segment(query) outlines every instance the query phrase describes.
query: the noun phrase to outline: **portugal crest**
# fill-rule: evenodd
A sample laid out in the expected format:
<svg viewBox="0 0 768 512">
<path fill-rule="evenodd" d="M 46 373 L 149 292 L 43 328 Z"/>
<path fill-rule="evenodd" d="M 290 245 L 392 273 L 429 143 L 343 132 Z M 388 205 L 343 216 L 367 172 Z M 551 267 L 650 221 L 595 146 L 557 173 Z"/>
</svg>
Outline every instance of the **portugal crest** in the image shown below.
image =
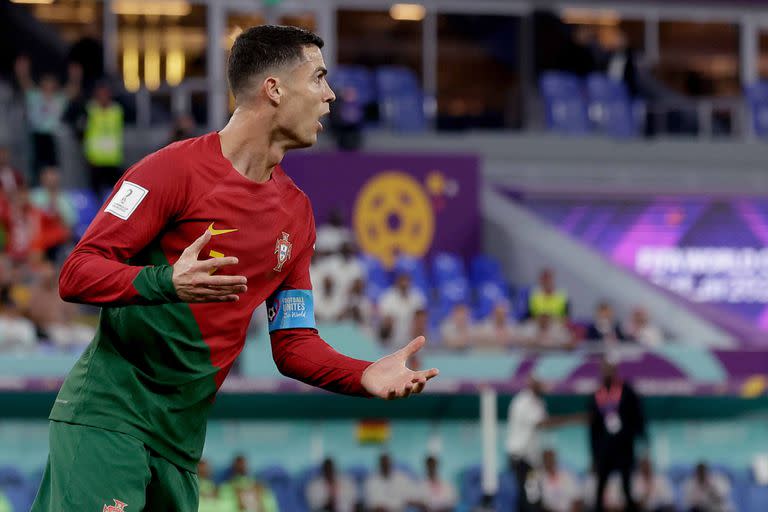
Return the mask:
<svg viewBox="0 0 768 512">
<path fill-rule="evenodd" d="M 291 255 L 292 243 L 288 240 L 290 235 L 286 232 L 282 232 L 280 237 L 277 240 L 274 252 L 277 256 L 277 263 L 273 270 L 280 273 L 284 264 L 290 259 Z"/>
</svg>

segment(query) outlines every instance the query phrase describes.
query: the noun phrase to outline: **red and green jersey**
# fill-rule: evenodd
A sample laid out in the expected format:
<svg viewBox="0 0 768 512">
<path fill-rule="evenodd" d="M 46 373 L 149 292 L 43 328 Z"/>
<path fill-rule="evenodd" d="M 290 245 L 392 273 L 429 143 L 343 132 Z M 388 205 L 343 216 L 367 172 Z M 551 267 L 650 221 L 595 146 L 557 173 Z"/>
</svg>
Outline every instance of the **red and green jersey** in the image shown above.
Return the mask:
<svg viewBox="0 0 768 512">
<path fill-rule="evenodd" d="M 102 306 L 97 334 L 69 374 L 55 402 L 49 419 L 113 430 L 136 436 L 163 457 L 186 469 L 194 470 L 204 443 L 207 415 L 215 394 L 244 345 L 246 331 L 255 308 L 272 296 L 271 317 L 279 308 L 281 321 L 271 322 L 272 357 L 283 374 L 332 391 L 365 396 L 359 379 L 369 363 L 342 356 L 325 343 L 313 328 L 298 328 L 289 319 L 293 309 L 304 308 L 292 294 L 308 296 L 311 305 L 309 269 L 315 235 L 313 215 L 309 199 L 278 166 L 264 184 L 251 181 L 234 169 L 222 153 L 217 132 L 197 138 L 175 143 L 143 159 L 125 173 L 107 202 L 63 266 L 60 281 L 60 293 L 66 300 Z M 172 266 L 183 251 L 207 229 L 213 236 L 199 258 L 237 256 L 238 264 L 220 268 L 218 273 L 247 276 L 248 288 L 238 302 L 193 304 L 179 302 L 172 281 Z"/>
</svg>

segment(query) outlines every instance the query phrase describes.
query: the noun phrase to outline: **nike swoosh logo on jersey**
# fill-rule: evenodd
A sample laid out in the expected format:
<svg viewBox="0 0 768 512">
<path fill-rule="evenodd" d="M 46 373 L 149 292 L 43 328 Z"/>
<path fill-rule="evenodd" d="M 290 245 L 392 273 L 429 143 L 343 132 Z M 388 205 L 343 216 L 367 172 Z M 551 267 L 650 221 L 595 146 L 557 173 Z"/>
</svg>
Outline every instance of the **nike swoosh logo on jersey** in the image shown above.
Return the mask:
<svg viewBox="0 0 768 512">
<path fill-rule="evenodd" d="M 239 230 L 237 229 L 214 229 L 214 223 L 212 222 L 208 227 L 208 231 L 210 232 L 212 236 L 215 236 L 229 233 L 234 232 Z"/>
</svg>

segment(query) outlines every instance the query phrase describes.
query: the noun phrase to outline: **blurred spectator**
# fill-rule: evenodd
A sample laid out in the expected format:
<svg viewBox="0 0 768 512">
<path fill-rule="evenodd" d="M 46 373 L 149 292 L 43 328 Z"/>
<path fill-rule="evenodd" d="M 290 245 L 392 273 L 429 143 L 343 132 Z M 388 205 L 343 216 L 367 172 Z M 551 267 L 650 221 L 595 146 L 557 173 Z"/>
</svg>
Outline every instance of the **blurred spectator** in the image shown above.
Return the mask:
<svg viewBox="0 0 768 512">
<path fill-rule="evenodd" d="M 508 420 L 506 446 L 510 469 L 515 475 L 518 491 L 518 512 L 525 512 L 530 510 L 538 500 L 539 496 L 531 495 L 531 486 L 526 484 L 533 481 L 534 469 L 538 467 L 541 461 L 540 431 L 543 427 L 548 415 L 545 403 L 543 399 L 543 390 L 541 382 L 532 376 L 528 382 L 527 387 L 518 392 L 511 401 L 508 410 Z"/>
<path fill-rule="evenodd" d="M 347 309 L 344 313 L 342 318 L 352 321 L 363 327 L 370 326 L 373 307 L 370 300 L 366 294 L 366 286 L 363 277 L 353 280 L 349 293 L 349 297 Z"/>
<path fill-rule="evenodd" d="M 31 168 L 33 179 L 33 183 L 37 183 L 38 174 L 41 168 L 45 166 L 58 164 L 58 156 L 55 137 L 61 126 L 61 120 L 69 100 L 75 98 L 79 94 L 82 76 L 82 68 L 76 64 L 70 64 L 68 71 L 68 81 L 65 93 L 61 91 L 58 80 L 55 75 L 46 74 L 41 77 L 39 88 L 32 78 L 29 59 L 25 56 L 21 56 L 16 59 L 14 69 L 17 81 L 24 94 L 29 128 L 33 147 Z"/>
<path fill-rule="evenodd" d="M 562 319 L 569 317 L 569 301 L 567 292 L 556 288 L 554 273 L 552 269 L 546 268 L 540 272 L 538 286 L 532 289 L 529 296 L 528 307 L 528 316 L 535 317 L 542 315 L 548 315 L 554 318 Z"/>
<path fill-rule="evenodd" d="M 315 317 L 318 322 L 334 322 L 340 320 L 347 307 L 347 303 L 348 295 L 338 288 L 335 280 L 329 275 L 325 274 L 322 279 L 322 282 L 317 285 L 313 285 L 315 297 Z"/>
<path fill-rule="evenodd" d="M 413 339 L 419 336 L 423 336 L 429 339 L 429 317 L 427 309 L 419 309 L 414 313 L 411 328 L 411 332 L 409 338 Z"/>
<path fill-rule="evenodd" d="M 520 328 L 519 337 L 520 341 L 526 346 L 545 349 L 558 348 L 569 348 L 573 346 L 572 337 L 568 329 L 566 328 L 561 319 L 552 317 L 546 314 L 541 314 L 527 320 Z"/>
<path fill-rule="evenodd" d="M 347 476 L 336 472 L 333 459 L 327 458 L 322 463 L 322 473 L 310 481 L 305 491 L 308 505 L 311 512 L 353 512 L 358 501 L 357 490 L 354 481 Z"/>
<path fill-rule="evenodd" d="M 440 478 L 437 457 L 430 456 L 425 459 L 426 474 L 426 478 L 417 484 L 414 494 L 414 501 L 418 504 L 418 508 L 425 512 L 449 512 L 453 511 L 457 503 L 457 494 L 455 489 L 451 483 Z"/>
<path fill-rule="evenodd" d="M 641 92 L 641 86 L 638 79 L 638 67 L 636 61 L 636 52 L 629 46 L 627 36 L 623 31 L 616 29 L 605 33 L 610 37 L 604 38 L 602 46 L 606 54 L 605 65 L 605 73 L 611 80 L 625 84 L 629 93 L 632 98 L 638 97 Z"/>
<path fill-rule="evenodd" d="M 59 170 L 55 167 L 45 167 L 40 176 L 40 187 L 35 188 L 30 195 L 30 202 L 43 213 L 41 230 L 57 240 L 61 240 L 60 244 L 53 244 L 48 254 L 48 259 L 55 261 L 57 249 L 64 243 L 70 240 L 72 231 L 77 221 L 77 212 L 72 200 L 68 194 L 62 190 L 60 184 L 61 178 Z"/>
<path fill-rule="evenodd" d="M 541 512 L 578 512 L 580 508 L 580 494 L 576 479 L 571 473 L 558 467 L 556 454 L 553 450 L 549 449 L 543 452 L 543 470 L 540 474 L 541 500 Z"/>
<path fill-rule="evenodd" d="M 331 107 L 330 120 L 336 139 L 338 149 L 350 151 L 357 150 L 362 146 L 362 126 L 365 112 L 357 91 L 354 87 L 344 87 L 337 91 L 336 99 Z"/>
<path fill-rule="evenodd" d="M 77 322 L 78 312 L 78 306 L 74 304 L 63 301 L 58 293 L 58 276 L 55 268 L 51 263 L 43 262 L 37 270 L 37 280 L 30 290 L 30 298 L 26 313 L 28 318 L 34 323 L 37 330 L 45 338 L 51 341 L 58 347 L 84 346 L 90 343 L 95 334 L 95 329 L 91 326 Z"/>
<path fill-rule="evenodd" d="M 109 86 L 105 81 L 96 85 L 92 99 L 87 106 L 87 114 L 83 144 L 85 157 L 90 167 L 90 178 L 92 188 L 99 198 L 108 190 L 111 190 L 122 174 L 123 156 L 123 138 L 124 120 L 122 107 L 112 99 L 112 93 Z"/>
<path fill-rule="evenodd" d="M 104 77 L 102 35 L 96 24 L 84 24 L 81 30 L 82 37 L 71 46 L 69 51 L 68 60 L 72 63 L 77 63 L 83 70 L 82 76 L 83 88 L 89 93 L 96 82 Z"/>
<path fill-rule="evenodd" d="M 17 189 L 24 184 L 24 178 L 21 172 L 14 168 L 11 164 L 11 156 L 9 148 L 3 145 L 0 145 L 0 196 L 8 197 L 15 193 Z"/>
<path fill-rule="evenodd" d="M 166 145 L 176 142 L 194 137 L 197 135 L 196 130 L 196 124 L 194 118 L 188 114 L 181 114 L 175 118 L 168 141 Z"/>
<path fill-rule="evenodd" d="M 731 486 L 726 476 L 712 473 L 706 463 L 702 462 L 696 465 L 695 474 L 685 481 L 683 488 L 683 501 L 686 512 L 732 512 L 734 508 L 730 501 Z"/>
<path fill-rule="evenodd" d="M 663 343 L 663 336 L 659 327 L 651 323 L 647 311 L 641 307 L 637 307 L 631 312 L 631 316 L 624 330 L 625 337 L 630 340 L 651 348 L 660 347 Z"/>
<path fill-rule="evenodd" d="M 603 496 L 608 479 L 612 473 L 617 472 L 621 475 L 623 490 L 628 511 L 633 512 L 637 510 L 631 492 L 631 476 L 635 461 L 635 439 L 640 438 L 646 439 L 645 421 L 641 403 L 633 388 L 619 378 L 615 366 L 603 360 L 601 371 L 602 382 L 590 401 L 589 409 L 590 419 L 590 443 L 592 459 L 596 468 L 598 477 L 595 502 L 595 512 L 603 512 Z"/>
<path fill-rule="evenodd" d="M 426 307 L 426 300 L 420 291 L 412 286 L 410 277 L 406 274 L 399 274 L 393 286 L 384 291 L 378 305 L 380 318 L 379 337 L 383 344 L 399 347 L 404 346 L 412 339 L 408 337 L 411 333 L 414 314 Z"/>
<path fill-rule="evenodd" d="M 508 303 L 504 301 L 497 302 L 488 318 L 479 324 L 476 331 L 475 347 L 480 348 L 506 348 L 512 345 L 516 338 L 516 328 L 510 318 L 510 313 Z"/>
<path fill-rule="evenodd" d="M 14 262 L 22 262 L 42 259 L 43 254 L 68 240 L 68 234 L 57 230 L 44 232 L 44 228 L 54 229 L 56 227 L 44 222 L 44 212 L 37 208 L 31 203 L 29 191 L 26 187 L 22 185 L 10 199 L 4 223 L 7 227 L 7 234 L 6 251 Z"/>
<path fill-rule="evenodd" d="M 220 486 L 219 491 L 220 498 L 230 510 L 245 512 L 278 512 L 277 502 L 271 490 L 263 484 L 249 475 L 247 461 L 243 455 L 237 455 L 233 461 L 230 478 Z"/>
<path fill-rule="evenodd" d="M 476 332 L 472 322 L 470 308 L 465 304 L 456 304 L 450 314 L 442 323 L 440 327 L 441 342 L 444 347 L 454 349 L 462 349 L 474 346 Z"/>
<path fill-rule="evenodd" d="M 606 484 L 602 502 L 602 507 L 605 512 L 625 512 L 625 501 L 622 494 L 621 481 L 618 475 L 614 474 L 609 477 Z M 583 490 L 582 501 L 587 511 L 593 511 L 596 509 L 595 504 L 595 499 L 597 491 L 597 476 L 593 465 L 586 477 L 583 484 Z"/>
<path fill-rule="evenodd" d="M 337 208 L 330 212 L 327 222 L 317 227 L 316 234 L 315 250 L 318 257 L 321 258 L 334 254 L 339 253 L 345 243 L 351 242 L 353 238 L 350 230 L 346 225 L 342 214 Z"/>
<path fill-rule="evenodd" d="M 0 352 L 21 352 L 34 351 L 36 345 L 37 339 L 34 326 L 32 322 L 23 316 L 15 301 L 9 297 L 2 297 L 0 300 Z"/>
<path fill-rule="evenodd" d="M 634 476 L 632 482 L 632 492 L 635 500 L 641 512 L 674 512 L 674 497 L 672 485 L 668 478 L 662 474 L 654 472 L 654 469 L 649 458 L 644 457 L 640 460 L 639 469 Z"/>
<path fill-rule="evenodd" d="M 389 455 L 383 453 L 379 458 L 377 471 L 370 475 L 364 483 L 364 500 L 367 510 L 371 512 L 403 512 L 412 500 L 414 486 L 414 482 L 403 472 L 392 468 L 392 464 Z"/>
<path fill-rule="evenodd" d="M 0 512 L 14 512 L 13 508 L 11 503 L 2 491 L 1 489 L 0 492 Z"/>
<path fill-rule="evenodd" d="M 587 332 L 587 341 L 597 341 L 611 343 L 622 341 L 626 339 L 618 322 L 615 317 L 612 306 L 606 302 L 601 302 L 596 306 L 595 315 L 593 321 L 589 326 Z"/>
<path fill-rule="evenodd" d="M 222 512 L 223 509 L 218 496 L 218 490 L 212 478 L 210 466 L 205 459 L 201 459 L 198 465 L 198 471 L 199 503 L 198 512 Z"/>
</svg>

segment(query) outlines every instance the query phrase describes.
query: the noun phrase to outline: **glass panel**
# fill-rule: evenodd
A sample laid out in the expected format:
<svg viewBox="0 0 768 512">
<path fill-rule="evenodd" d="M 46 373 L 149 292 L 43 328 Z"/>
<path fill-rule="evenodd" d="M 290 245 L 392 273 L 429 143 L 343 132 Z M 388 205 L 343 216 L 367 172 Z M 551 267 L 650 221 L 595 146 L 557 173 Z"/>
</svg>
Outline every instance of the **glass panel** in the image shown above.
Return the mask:
<svg viewBox="0 0 768 512">
<path fill-rule="evenodd" d="M 373 67 L 384 65 L 398 65 L 407 67 L 414 71 L 420 81 L 422 70 L 422 21 L 396 20 L 386 12 L 339 10 L 337 14 L 338 46 L 338 64 L 352 64 Z"/>
<path fill-rule="evenodd" d="M 688 96 L 728 96 L 740 94 L 739 67 L 739 29 L 737 25 L 726 23 L 699 23 L 683 21 L 660 22 L 660 60 L 658 68 L 658 76 L 670 87 Z"/>
<path fill-rule="evenodd" d="M 164 9 L 152 9 L 152 4 L 140 2 L 126 2 L 114 1 L 113 8 L 118 15 L 118 64 L 117 69 L 121 71 L 126 89 L 133 92 L 143 85 L 152 91 L 165 84 L 174 86 L 191 77 L 204 77 L 206 73 L 206 7 L 185 2 L 168 2 Z"/>
<path fill-rule="evenodd" d="M 520 112 L 519 61 L 519 37 L 520 21 L 518 17 L 504 16 L 449 14 L 439 14 L 438 19 L 438 33 L 437 124 L 439 129 L 486 128 L 516 128 L 521 125 Z"/>
<path fill-rule="evenodd" d="M 759 42 L 758 69 L 759 77 L 763 79 L 768 79 L 768 30 L 761 30 L 759 33 Z"/>
<path fill-rule="evenodd" d="M 314 32 L 317 30 L 315 16 L 311 13 L 291 13 L 280 17 L 279 23 L 283 25 L 287 25 L 299 27 Z"/>
</svg>

